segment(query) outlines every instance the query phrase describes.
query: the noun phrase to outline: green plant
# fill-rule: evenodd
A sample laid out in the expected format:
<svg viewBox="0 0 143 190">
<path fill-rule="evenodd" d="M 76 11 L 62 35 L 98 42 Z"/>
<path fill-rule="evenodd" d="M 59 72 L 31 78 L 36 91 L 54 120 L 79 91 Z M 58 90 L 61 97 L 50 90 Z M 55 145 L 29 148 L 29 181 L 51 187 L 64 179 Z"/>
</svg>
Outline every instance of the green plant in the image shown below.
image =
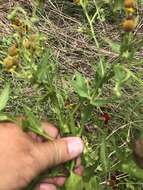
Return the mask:
<svg viewBox="0 0 143 190">
<path fill-rule="evenodd" d="M 85 169 L 84 176 L 80 177 L 73 173 L 74 161 L 64 165 L 70 172 L 67 182 L 63 188 L 73 190 L 115 189 L 116 187 L 120 189 L 132 189 L 136 188 L 136 182 L 141 183 L 142 177 L 142 170 L 137 167 L 134 162 L 128 163 L 128 160 L 133 160 L 131 146 L 132 139 L 141 134 L 142 128 L 142 112 L 141 107 L 143 103 L 142 92 L 142 87 L 143 83 L 141 77 L 141 72 L 135 71 L 139 69 L 142 62 L 136 59 L 136 53 L 142 46 L 142 39 L 138 40 L 132 30 L 123 30 L 121 24 L 123 20 L 122 18 L 118 24 L 118 28 L 120 28 L 120 40 L 116 41 L 108 36 L 100 35 L 94 30 L 98 22 L 106 22 L 106 6 L 110 7 L 112 11 L 110 16 L 115 15 L 119 12 L 123 13 L 124 18 L 128 19 L 128 13 L 124 6 L 124 0 L 112 1 L 80 0 L 80 7 L 83 11 L 84 19 L 84 23 L 82 26 L 91 43 L 95 46 L 96 54 L 94 59 L 91 63 L 93 71 L 93 76 L 88 77 L 80 72 L 75 72 L 73 76 L 68 73 L 60 74 L 60 62 L 51 48 L 44 47 L 43 36 L 39 35 L 38 30 L 36 33 L 36 51 L 31 42 L 30 37 L 33 33 L 34 23 L 23 9 L 17 8 L 10 14 L 9 19 L 15 22 L 18 16 L 20 25 L 28 26 L 28 31 L 24 29 L 24 33 L 20 36 L 19 25 L 14 34 L 14 38 L 7 39 L 9 42 L 8 47 L 15 42 L 18 44 L 19 52 L 22 64 L 14 72 L 14 77 L 30 82 L 36 92 L 42 91 L 39 98 L 38 96 L 38 101 L 44 103 L 48 108 L 51 121 L 56 123 L 60 130 L 62 136 L 80 136 L 83 140 L 85 144 L 85 149 L 81 159 Z M 23 121 L 22 126 L 25 131 L 30 130 L 48 140 L 52 140 L 40 127 L 40 122 L 35 115 L 35 110 L 23 105 L 21 111 L 25 113 L 26 117 Z M 36 184 L 43 178 L 49 176 L 54 176 L 61 172 L 56 169 L 47 174 L 46 172 L 34 180 L 27 189 L 33 189 Z M 111 62 L 109 58 L 101 53 L 101 49 L 105 46 L 110 49 L 111 53 L 116 55 L 115 59 Z M 2 95 L 5 99 L 1 98 L 0 107 L 4 108 L 8 99 L 9 87 L 6 87 Z M 1 120 L 9 120 L 4 113 Z M 22 20 L 18 13 L 20 11 L 24 17 Z M 34 14 L 37 14 L 37 10 L 35 7 Z M 131 16 L 135 16 L 133 11 Z"/>
</svg>

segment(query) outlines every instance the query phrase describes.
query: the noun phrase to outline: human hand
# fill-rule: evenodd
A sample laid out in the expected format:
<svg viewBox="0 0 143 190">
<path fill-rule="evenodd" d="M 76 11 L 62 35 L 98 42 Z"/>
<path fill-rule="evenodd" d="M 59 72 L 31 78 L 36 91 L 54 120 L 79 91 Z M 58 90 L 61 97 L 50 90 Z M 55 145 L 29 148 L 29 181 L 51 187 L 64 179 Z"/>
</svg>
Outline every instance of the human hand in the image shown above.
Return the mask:
<svg viewBox="0 0 143 190">
<path fill-rule="evenodd" d="M 0 161 L 0 190 L 18 190 L 22 188 L 27 186 L 31 181 L 34 178 L 43 171 L 53 166 L 60 164 L 77 157 L 82 153 L 83 149 L 83 142 L 79 137 L 57 138 L 59 135 L 57 129 L 50 124 L 44 122 L 42 125 L 44 130 L 52 137 L 56 139 L 52 142 L 41 142 L 40 138 L 31 134 L 27 134 L 22 131 L 16 124 L 8 123 L 0 123 L 0 156 L 1 154 Z M 61 185 L 65 182 L 65 177 L 58 178 L 48 179 L 42 182 L 42 184 L 37 187 L 36 186 L 36 190 L 56 190 L 56 185 Z M 76 168 L 76 172 L 80 174 L 82 171 L 82 167 L 79 160 Z"/>
<path fill-rule="evenodd" d="M 133 153 L 134 159 L 140 168 L 141 167 L 143 170 L 143 139 L 140 139 L 136 140 L 133 144 Z"/>
</svg>

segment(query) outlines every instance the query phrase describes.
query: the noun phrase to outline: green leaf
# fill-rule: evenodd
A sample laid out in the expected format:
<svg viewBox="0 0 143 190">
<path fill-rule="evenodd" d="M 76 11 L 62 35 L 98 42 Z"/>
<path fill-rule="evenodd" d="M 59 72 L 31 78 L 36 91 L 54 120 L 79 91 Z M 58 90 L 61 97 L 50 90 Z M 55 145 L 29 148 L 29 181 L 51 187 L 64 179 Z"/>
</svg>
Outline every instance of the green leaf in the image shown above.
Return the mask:
<svg viewBox="0 0 143 190">
<path fill-rule="evenodd" d="M 10 91 L 10 86 L 8 83 L 3 90 L 0 96 L 0 111 L 4 109 L 9 99 Z"/>
<path fill-rule="evenodd" d="M 27 121 L 29 122 L 31 127 L 38 130 L 39 132 L 43 132 L 43 130 L 41 128 L 41 123 L 39 121 L 31 111 L 28 107 L 25 106 L 24 108 Z"/>
<path fill-rule="evenodd" d="M 114 75 L 112 66 L 105 60 L 104 59 L 100 59 L 100 61 L 97 66 L 96 73 L 94 79 L 92 83 L 92 99 L 96 99 L 95 98 L 100 96 L 102 94 L 103 86 L 108 83 L 108 82 Z"/>
<path fill-rule="evenodd" d="M 28 130 L 33 132 L 38 135 L 42 136 L 47 139 L 49 140 L 53 140 L 54 139 L 50 137 L 43 129 L 40 122 L 30 110 L 29 108 L 25 106 L 24 108 L 26 117 L 26 120 L 24 120 L 23 125 L 24 126 L 22 126 L 24 130 Z"/>
<path fill-rule="evenodd" d="M 111 47 L 112 51 L 118 54 L 120 54 L 120 44 L 116 42 L 113 42 L 111 39 L 107 38 L 103 38 L 104 41 Z"/>
<path fill-rule="evenodd" d="M 114 12 L 119 11 L 121 11 L 123 8 L 123 4 L 124 0 L 118 0 L 114 1 L 114 11 L 113 9 Z"/>
<path fill-rule="evenodd" d="M 0 114 L 0 121 L 7 121 L 8 119 L 9 118 L 5 115 Z"/>
<path fill-rule="evenodd" d="M 106 3 L 108 4 L 111 3 L 111 0 L 103 0 L 105 4 Z"/>
<path fill-rule="evenodd" d="M 85 98 L 89 98 L 90 94 L 89 96 L 89 91 L 88 82 L 80 73 L 76 73 L 73 82 L 72 80 L 72 84 L 75 90 L 78 94 L 79 96 Z"/>
<path fill-rule="evenodd" d="M 56 60 L 54 60 L 54 55 L 52 53 L 51 49 L 47 49 L 40 61 L 39 66 L 38 64 L 38 68 L 35 74 L 35 77 L 37 81 L 41 83 L 41 82 L 48 83 L 46 82 L 51 83 L 52 83 L 53 79 L 55 75 L 56 69 Z"/>
<path fill-rule="evenodd" d="M 98 79 L 100 78 L 100 79 L 104 78 L 106 72 L 107 66 L 106 62 L 103 61 L 105 60 L 100 59 L 100 61 L 97 67 L 96 74 L 99 76 Z"/>
<path fill-rule="evenodd" d="M 18 6 L 16 7 L 15 7 L 13 11 L 6 17 L 10 20 L 11 20 L 15 19 L 17 15 L 17 12 L 21 12 L 23 15 L 24 16 L 26 17 L 27 13 L 26 12 L 22 7 Z"/>
<path fill-rule="evenodd" d="M 102 188 L 100 184 L 99 183 L 97 176 L 95 176 L 91 178 L 89 182 L 84 184 L 84 186 L 85 190 L 102 190 Z"/>
<path fill-rule="evenodd" d="M 89 1 L 90 0 L 80 0 L 80 3 L 85 9 L 87 5 L 88 5 Z"/>
<path fill-rule="evenodd" d="M 76 173 L 71 172 L 70 176 L 67 180 L 65 185 L 66 189 L 67 190 L 83 190 L 83 181 L 81 176 L 74 174 Z"/>
<path fill-rule="evenodd" d="M 0 121 L 2 122 L 7 121 L 11 122 L 16 123 L 15 118 L 15 117 L 1 113 L 0 114 Z"/>
<path fill-rule="evenodd" d="M 101 140 L 101 144 L 100 153 L 101 162 L 105 172 L 109 171 L 108 170 L 108 166 L 107 153 L 106 143 L 106 139 L 104 135 L 103 136 Z"/>
<path fill-rule="evenodd" d="M 91 99 L 90 104 L 97 107 L 104 106 L 110 103 L 112 103 L 116 101 L 117 100 L 119 99 L 116 98 L 98 98 L 94 100 L 92 100 Z"/>
<path fill-rule="evenodd" d="M 87 105 L 84 109 L 81 114 L 81 122 L 83 126 L 87 121 L 89 121 L 92 115 L 93 107 L 92 105 Z"/>
<path fill-rule="evenodd" d="M 41 81 L 47 80 L 47 76 L 49 68 L 48 70 L 47 67 L 49 63 L 49 52 L 48 52 L 46 53 L 45 53 L 43 57 L 42 57 L 39 65 L 37 71 L 36 76 L 38 80 L 38 81 L 43 82 Z"/>
<path fill-rule="evenodd" d="M 15 9 L 6 17 L 10 20 L 11 20 L 15 19 L 17 11 L 17 9 Z"/>
<path fill-rule="evenodd" d="M 135 163 L 135 161 L 134 163 L 131 159 L 130 162 L 126 163 L 125 162 L 122 166 L 122 170 L 127 173 L 131 176 L 136 177 L 143 180 L 143 169 L 140 169 Z"/>
<path fill-rule="evenodd" d="M 115 77 L 116 81 L 120 82 L 124 81 L 124 80 L 126 76 L 126 72 L 124 68 L 124 67 L 119 64 L 114 67 Z"/>
<path fill-rule="evenodd" d="M 121 95 L 121 89 L 124 84 L 128 81 L 131 76 L 131 72 L 124 68 L 122 65 L 119 64 L 114 67 L 115 79 L 116 83 L 114 89 L 115 92 L 118 97 L 122 96 Z"/>
<path fill-rule="evenodd" d="M 9 116 L 8 118 L 8 116 L 4 114 L 0 114 L 0 121 L 10 121 L 11 120 Z"/>
</svg>

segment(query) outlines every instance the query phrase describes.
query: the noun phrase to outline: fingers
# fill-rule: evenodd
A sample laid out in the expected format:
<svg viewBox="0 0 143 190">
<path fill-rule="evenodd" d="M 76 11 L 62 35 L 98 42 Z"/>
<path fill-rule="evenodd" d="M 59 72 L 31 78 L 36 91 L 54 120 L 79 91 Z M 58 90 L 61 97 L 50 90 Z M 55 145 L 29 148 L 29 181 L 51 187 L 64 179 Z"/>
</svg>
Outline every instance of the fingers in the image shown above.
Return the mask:
<svg viewBox="0 0 143 190">
<path fill-rule="evenodd" d="M 48 135 L 54 139 L 58 137 L 59 136 L 59 132 L 57 128 L 53 125 L 47 122 L 42 122 L 42 128 Z M 41 141 L 42 143 L 44 139 L 41 137 L 32 132 L 27 133 L 29 134 L 29 135 L 32 139 L 33 140 L 40 143 Z"/>
<path fill-rule="evenodd" d="M 74 172 L 78 175 L 81 176 L 82 176 L 84 172 L 84 168 L 81 164 L 79 167 L 75 168 Z"/>
<path fill-rule="evenodd" d="M 75 168 L 79 167 L 81 164 L 81 157 L 78 157 L 75 162 Z"/>
<path fill-rule="evenodd" d="M 143 158 L 143 140 L 138 140 L 134 142 L 133 146 L 133 150 L 136 155 L 142 158 Z"/>
<path fill-rule="evenodd" d="M 49 178 L 42 181 L 41 184 L 52 184 L 60 187 L 63 186 L 66 180 L 66 177 L 52 177 L 54 178 Z"/>
<path fill-rule="evenodd" d="M 48 189 L 49 187 L 49 190 L 53 190 L 52 189 L 50 184 L 52 184 L 54 188 L 58 187 L 62 187 L 65 183 L 67 179 L 66 177 L 55 177 L 51 178 L 48 178 L 43 180 L 41 183 L 35 190 L 42 190 L 41 186 L 44 185 L 46 190 L 46 188 Z M 83 174 L 84 169 L 83 166 L 80 165 L 79 167 L 74 170 L 74 172 L 78 175 L 82 176 Z"/>
<path fill-rule="evenodd" d="M 36 145 L 36 149 L 35 150 L 34 155 L 39 165 L 39 171 L 41 171 L 48 168 L 65 162 L 75 158 L 79 156 L 82 153 L 83 149 L 83 144 L 82 140 L 78 137 L 67 137 L 69 138 L 58 139 L 52 142 L 41 143 Z"/>
<path fill-rule="evenodd" d="M 43 180 L 41 183 L 53 184 L 60 187 L 64 185 L 67 178 L 68 177 L 51 177 L 53 178 L 48 178 Z M 74 169 L 74 171 L 77 175 L 82 176 L 83 174 L 84 169 L 82 165 L 80 165 L 80 166 Z"/>
<path fill-rule="evenodd" d="M 141 139 L 142 140 L 138 140 L 134 142 L 133 147 L 133 151 L 134 159 L 138 165 L 139 167 L 143 168 L 143 140 Z"/>
<path fill-rule="evenodd" d="M 47 122 L 42 122 L 42 127 L 46 133 L 50 136 L 55 139 L 58 137 L 59 133 L 58 129 L 53 125 Z"/>
<path fill-rule="evenodd" d="M 39 187 L 38 187 L 34 190 L 57 190 L 56 186 L 52 184 L 48 184 L 44 183 L 42 184 L 40 184 Z"/>
</svg>

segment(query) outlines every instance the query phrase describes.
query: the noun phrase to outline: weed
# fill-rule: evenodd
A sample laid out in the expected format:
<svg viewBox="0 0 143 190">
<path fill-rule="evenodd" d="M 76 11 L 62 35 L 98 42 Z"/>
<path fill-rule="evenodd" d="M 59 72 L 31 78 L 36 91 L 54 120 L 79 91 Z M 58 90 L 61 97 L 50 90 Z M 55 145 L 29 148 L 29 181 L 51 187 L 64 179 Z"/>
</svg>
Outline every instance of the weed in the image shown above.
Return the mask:
<svg viewBox="0 0 143 190">
<path fill-rule="evenodd" d="M 28 83 L 37 96 L 38 97 L 32 101 L 39 106 L 30 108 L 30 102 L 26 103 L 20 107 L 20 112 L 25 113 L 26 117 L 23 121 L 21 125 L 24 131 L 30 130 L 43 137 L 49 140 L 53 140 L 41 129 L 39 120 L 42 116 L 37 112 L 41 109 L 44 110 L 44 104 L 48 110 L 48 118 L 58 126 L 62 136 L 80 136 L 83 140 L 85 145 L 85 149 L 81 159 L 85 169 L 84 176 L 80 177 L 73 173 L 74 161 L 64 165 L 69 171 L 69 176 L 64 188 L 62 189 L 79 190 L 110 189 L 140 189 L 143 177 L 142 170 L 134 163 L 132 155 L 132 141 L 142 135 L 142 88 L 143 84 L 141 76 L 141 64 L 142 60 L 137 59 L 138 50 L 142 47 L 142 39 L 138 39 L 135 31 L 138 24 L 137 5 L 134 1 L 122 1 L 124 0 L 112 1 L 81 0 L 79 1 L 74 1 L 72 5 L 76 8 L 77 4 L 83 17 L 83 22 L 78 29 L 79 35 L 84 36 L 88 41 L 88 46 L 92 45 L 94 53 L 89 61 L 92 69 L 92 76 L 87 76 L 84 72 L 78 71 L 71 75 L 68 69 L 64 74 L 59 73 L 62 67 L 60 58 L 59 60 L 51 47 L 46 47 L 47 38 L 37 30 L 34 30 L 37 23 L 33 18 L 40 14 L 37 7 L 38 0 L 34 6 L 31 18 L 26 11 L 20 7 L 16 7 L 8 17 L 11 21 L 14 32 L 10 37 L 5 37 L 1 46 L 5 47 L 2 56 L 3 70 L 10 71 L 11 77 L 24 81 L 25 86 L 20 88 L 16 83 L 18 90 L 25 88 L 26 84 Z M 112 11 L 109 15 L 111 16 L 120 14 L 123 15 L 119 20 L 118 26 L 114 27 L 119 29 L 120 39 L 116 40 L 100 30 L 96 32 L 95 27 L 97 23 L 108 24 L 108 16 L 106 19 L 106 6 L 110 7 Z M 16 122 L 13 116 L 9 117 L 3 110 L 8 100 L 9 94 L 9 86 L 6 86 L 1 95 L 0 104 L 1 120 L 9 120 Z M 37 182 L 45 177 L 57 175 L 58 169 L 57 171 L 53 170 L 50 174 L 44 173 L 32 182 L 27 189 L 33 189 Z M 68 48 L 68 40 L 66 45 L 62 40 L 56 41 L 56 38 L 51 32 L 50 37 L 51 43 L 55 43 L 61 47 Z M 87 47 L 82 47 L 78 56 L 84 55 L 88 57 Z M 105 48 L 110 49 L 109 54 L 115 56 L 111 62 L 111 57 L 101 52 L 106 52 Z M 49 20 L 44 18 L 44 22 L 50 26 L 54 27 Z M 10 97 L 14 100 L 15 97 L 14 92 Z M 18 57 L 18 59 L 15 64 L 13 59 Z M 76 46 L 75 50 L 80 51 Z M 51 7 L 55 5 L 50 3 Z M 14 91 L 12 87 L 10 91 Z M 59 31 L 56 31 L 57 36 Z M 39 119 L 35 116 L 38 115 Z"/>
</svg>

